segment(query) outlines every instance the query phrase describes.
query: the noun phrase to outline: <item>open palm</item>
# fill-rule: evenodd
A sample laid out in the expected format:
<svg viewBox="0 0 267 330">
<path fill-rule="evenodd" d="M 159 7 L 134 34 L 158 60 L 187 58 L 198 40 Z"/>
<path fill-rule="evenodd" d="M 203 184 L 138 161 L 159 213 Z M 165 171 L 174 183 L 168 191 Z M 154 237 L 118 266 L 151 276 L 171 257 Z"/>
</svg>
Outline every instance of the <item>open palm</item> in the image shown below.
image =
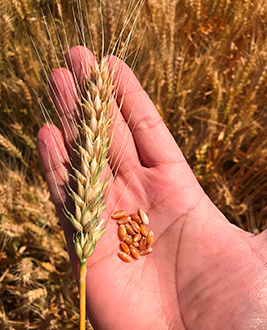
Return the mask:
<svg viewBox="0 0 267 330">
<path fill-rule="evenodd" d="M 107 200 L 104 216 L 108 217 L 114 209 L 123 209 L 130 213 L 137 212 L 138 206 L 145 210 L 150 220 L 149 229 L 154 230 L 155 240 L 152 253 L 129 264 L 118 258 L 119 244 L 117 221 L 111 219 L 108 223 L 106 233 L 97 244 L 94 254 L 87 262 L 87 311 L 93 325 L 98 329 L 263 329 L 267 327 L 267 236 L 266 232 L 256 236 L 243 231 L 230 224 L 204 193 L 190 169 L 178 147 L 165 126 L 151 101 L 127 66 L 121 63 L 117 74 L 121 77 L 118 84 L 118 92 L 113 109 L 114 113 L 118 112 L 118 106 L 123 98 L 122 108 L 115 122 L 108 164 L 116 176 Z M 76 133 L 72 124 L 78 102 L 78 89 L 75 85 L 82 85 L 83 74 L 89 67 L 88 62 L 94 63 L 93 55 L 83 47 L 73 47 L 67 55 L 69 71 L 65 69 L 56 69 L 50 80 L 53 99 L 60 116 L 63 129 L 63 135 L 52 125 L 43 127 L 38 134 L 38 148 L 51 194 L 57 208 L 65 233 L 75 276 L 79 276 L 79 261 L 75 254 L 72 241 L 73 228 L 62 212 L 61 194 L 69 209 L 73 208 L 72 202 L 66 195 L 63 171 L 67 173 L 70 169 L 67 159 Z M 111 58 L 111 68 L 118 59 Z"/>
</svg>

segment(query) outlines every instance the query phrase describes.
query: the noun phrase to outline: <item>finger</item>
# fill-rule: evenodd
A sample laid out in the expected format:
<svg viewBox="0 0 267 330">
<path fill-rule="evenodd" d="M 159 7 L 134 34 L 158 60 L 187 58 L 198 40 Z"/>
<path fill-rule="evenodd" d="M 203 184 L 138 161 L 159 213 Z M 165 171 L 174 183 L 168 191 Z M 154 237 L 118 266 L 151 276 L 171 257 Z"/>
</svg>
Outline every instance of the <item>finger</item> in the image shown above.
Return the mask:
<svg viewBox="0 0 267 330">
<path fill-rule="evenodd" d="M 73 156 L 73 148 L 75 148 L 77 142 L 80 138 L 78 128 L 77 121 L 79 114 L 79 110 L 80 102 L 74 80 L 71 72 L 64 68 L 59 68 L 54 71 L 51 76 L 49 80 L 50 93 L 58 116 L 68 152 Z"/>
<path fill-rule="evenodd" d="M 117 174 L 128 180 L 129 174 L 132 170 L 133 166 L 139 162 L 137 151 L 130 131 L 124 118 L 121 114 L 116 101 L 112 98 L 111 114 L 110 145 L 109 154 L 108 154 L 110 166 L 114 174 Z M 93 65 L 95 60 L 93 55 L 89 49 L 81 46 L 75 46 L 66 54 L 66 58 L 69 70 L 70 70 L 80 86 L 81 90 L 83 87 L 83 82 L 85 78 L 90 72 L 90 65 Z"/>
<path fill-rule="evenodd" d="M 185 161 L 183 156 L 175 141 L 161 118 L 153 103 L 141 86 L 138 80 L 129 67 L 122 61 L 113 55 L 110 60 L 110 70 L 115 70 L 115 85 L 117 89 L 117 102 L 118 104 L 122 103 L 122 113 L 132 132 L 137 150 L 143 164 L 148 167 L 155 166 L 162 163 Z"/>
<path fill-rule="evenodd" d="M 140 164 L 139 158 L 132 135 L 130 130 L 115 101 L 114 100 L 113 105 L 111 124 L 110 139 L 110 146 L 108 155 L 109 159 L 109 163 L 115 176 L 117 175 L 126 182 L 128 182 L 134 168 Z"/>
<path fill-rule="evenodd" d="M 51 197 L 55 205 L 61 221 L 64 231 L 71 235 L 73 232 L 73 228 L 69 221 L 65 217 L 63 211 L 64 204 L 69 210 L 72 206 L 72 201 L 70 197 L 67 193 L 66 186 L 69 179 L 69 174 L 71 169 L 67 152 L 62 135 L 59 129 L 53 125 L 46 125 L 40 129 L 37 136 L 37 148 L 44 171 Z"/>
<path fill-rule="evenodd" d="M 46 125 L 39 130 L 37 138 L 37 148 L 44 171 L 51 197 L 55 205 L 68 243 L 72 242 L 73 233 L 75 232 L 74 228 L 69 220 L 65 217 L 66 211 L 67 211 L 74 215 L 74 203 L 68 192 L 68 184 L 72 186 L 72 182 L 70 182 L 70 178 L 71 168 L 66 148 L 65 148 L 63 136 L 58 128 L 53 125 Z M 106 166 L 101 173 L 104 179 L 107 177 L 107 173 L 110 173 L 110 169 Z M 71 244 L 71 251 L 73 250 L 72 245 L 74 244 Z"/>
<path fill-rule="evenodd" d="M 68 68 L 72 73 L 76 83 L 80 91 L 82 91 L 85 78 L 87 79 L 91 77 L 90 68 L 90 66 L 93 66 L 95 62 L 95 58 L 92 52 L 87 49 L 86 47 L 80 46 L 75 46 L 70 49 L 65 56 Z"/>
<path fill-rule="evenodd" d="M 63 137 L 59 129 L 53 125 L 46 125 L 40 129 L 37 136 L 37 146 L 39 155 L 44 171 L 49 190 L 57 211 L 63 229 L 67 244 L 71 262 L 75 270 L 79 264 L 79 260 L 75 252 L 73 241 L 73 236 L 75 232 L 74 228 L 70 221 L 67 219 L 63 210 L 66 207 L 68 211 L 74 214 L 74 204 L 71 198 L 68 194 L 66 185 L 69 180 L 70 166 L 68 156 Z"/>
</svg>

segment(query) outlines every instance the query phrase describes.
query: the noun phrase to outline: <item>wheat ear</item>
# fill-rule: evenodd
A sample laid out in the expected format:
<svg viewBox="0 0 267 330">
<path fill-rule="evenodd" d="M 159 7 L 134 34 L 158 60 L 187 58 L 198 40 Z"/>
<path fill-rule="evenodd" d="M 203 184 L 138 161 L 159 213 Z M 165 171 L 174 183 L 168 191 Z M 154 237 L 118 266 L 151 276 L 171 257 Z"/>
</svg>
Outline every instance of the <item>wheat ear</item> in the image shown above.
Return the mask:
<svg viewBox="0 0 267 330">
<path fill-rule="evenodd" d="M 77 189 L 68 188 L 75 205 L 75 214 L 71 214 L 68 210 L 65 210 L 67 216 L 77 231 L 73 241 L 75 247 L 76 253 L 80 260 L 80 329 L 85 329 L 85 320 L 86 312 L 85 306 L 86 298 L 85 294 L 86 290 L 86 259 L 90 257 L 94 251 L 96 242 L 101 238 L 105 231 L 105 223 L 104 219 L 100 220 L 100 215 L 104 211 L 105 193 L 108 183 L 108 177 L 101 181 L 100 176 L 102 170 L 107 163 L 107 157 L 109 142 L 108 134 L 110 126 L 110 115 L 111 97 L 113 89 L 112 81 L 113 77 L 112 72 L 110 75 L 108 57 L 102 59 L 100 64 L 95 63 L 91 68 L 91 78 L 85 78 L 84 83 L 84 94 L 81 104 L 83 109 L 79 125 L 82 143 L 77 143 L 75 151 L 80 161 L 79 168 L 73 168 L 74 173 L 73 178 L 76 183 Z"/>
<path fill-rule="evenodd" d="M 102 47 L 100 64 L 94 63 L 90 68 L 90 79 L 84 69 L 84 84 L 80 89 L 77 77 L 73 76 L 82 100 L 78 107 L 82 110 L 77 119 L 72 119 L 72 125 L 75 129 L 75 133 L 72 137 L 75 143 L 74 152 L 79 161 L 78 167 L 68 158 L 73 171 L 72 178 L 75 184 L 75 188 L 68 184 L 70 178 L 65 178 L 68 191 L 73 200 L 75 208 L 72 214 L 66 206 L 59 190 L 58 193 L 61 199 L 65 215 L 73 225 L 77 232 L 74 236 L 73 241 L 76 252 L 80 260 L 80 329 L 85 330 L 86 306 L 86 260 L 93 254 L 96 243 L 105 232 L 107 219 L 99 219 L 105 208 L 105 202 L 112 180 L 108 177 L 100 179 L 100 174 L 107 162 L 108 149 L 111 142 L 108 136 L 112 136 L 114 132 L 109 132 L 111 121 L 110 109 L 112 100 L 112 93 L 116 99 L 117 90 L 113 90 L 114 72 L 117 68 L 113 67 L 113 72 L 109 72 L 109 58 L 104 56 L 104 29 L 102 17 L 101 1 L 100 8 L 102 32 Z M 107 54 L 116 54 L 125 60 L 128 56 L 133 32 L 145 0 L 137 0 L 137 2 L 131 1 L 127 10 L 124 23 L 113 48 L 110 46 Z M 74 16 L 74 21 L 77 34 L 81 39 L 83 46 L 87 45 L 83 31 L 85 22 L 87 25 L 94 56 L 96 53 L 92 40 L 91 29 L 88 18 L 89 16 L 85 5 L 85 17 L 83 17 L 81 0 L 77 0 L 78 19 Z M 43 55 L 43 51 L 39 52 L 33 40 L 32 40 L 47 80 L 49 75 L 42 61 L 43 56 L 50 72 L 49 64 Z M 115 168 L 119 168 L 123 155 L 120 151 L 113 162 Z M 47 22 L 44 20 L 56 59 L 56 52 Z M 124 41 L 124 32 L 131 23 L 131 28 Z M 113 118 L 113 126 L 115 126 L 120 108 Z M 59 46 L 63 54 L 63 45 L 58 35 Z M 133 60 L 133 68 L 136 62 L 138 51 Z M 44 109 L 44 105 L 38 98 L 41 108 Z M 49 118 L 49 114 L 44 110 L 44 115 Z M 65 41 L 69 49 L 68 37 Z M 53 22 L 53 16 L 50 11 L 50 15 Z M 61 20 L 64 27 L 63 16 Z M 58 187 L 54 176 L 56 188 Z M 49 87 L 53 90 L 51 83 Z M 77 40 L 78 45 L 81 40 Z M 56 109 L 60 121 L 60 116 Z M 116 177 L 116 169 L 114 174 Z M 52 175 L 53 170 L 51 166 Z"/>
<path fill-rule="evenodd" d="M 82 106 L 84 114 L 80 121 L 80 130 L 82 137 L 82 144 L 77 144 L 76 153 L 80 160 L 80 168 L 74 168 L 74 179 L 77 184 L 77 191 L 69 187 L 73 199 L 75 204 L 75 216 L 68 213 L 68 217 L 77 231 L 74 241 L 76 252 L 81 261 L 85 260 L 92 255 L 96 243 L 104 233 L 105 229 L 104 220 L 99 221 L 99 217 L 104 210 L 104 193 L 107 186 L 107 179 L 100 181 L 100 174 L 102 170 L 107 163 L 107 156 L 109 141 L 108 134 L 110 126 L 110 116 L 109 111 L 111 103 L 111 96 L 113 88 L 112 81 L 112 76 L 109 72 L 108 65 L 108 59 L 104 58 L 99 66 L 96 62 L 91 68 L 91 79 L 86 79 L 84 83 L 86 95 L 82 99 Z"/>
</svg>

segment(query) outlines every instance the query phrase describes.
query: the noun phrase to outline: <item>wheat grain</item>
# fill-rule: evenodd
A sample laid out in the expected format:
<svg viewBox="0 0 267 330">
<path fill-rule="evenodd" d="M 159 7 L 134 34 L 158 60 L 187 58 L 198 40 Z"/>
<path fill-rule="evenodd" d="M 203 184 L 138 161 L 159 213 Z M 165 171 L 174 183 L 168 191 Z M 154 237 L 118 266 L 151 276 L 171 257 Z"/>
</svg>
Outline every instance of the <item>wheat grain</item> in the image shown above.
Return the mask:
<svg viewBox="0 0 267 330">
<path fill-rule="evenodd" d="M 127 232 L 129 235 L 134 236 L 136 233 L 132 226 L 131 227 L 131 223 L 130 225 L 129 223 L 125 225 Z"/>
<path fill-rule="evenodd" d="M 122 243 L 120 245 L 122 249 L 125 253 L 130 254 L 130 250 L 128 245 L 124 242 L 120 242 Z"/>
<path fill-rule="evenodd" d="M 133 242 L 133 238 L 131 236 L 127 236 L 124 241 L 126 243 L 129 245 L 131 245 Z"/>
<path fill-rule="evenodd" d="M 136 247 L 132 245 L 130 246 L 130 250 L 132 254 L 136 259 L 140 259 L 140 255 Z"/>
<path fill-rule="evenodd" d="M 145 247 L 147 243 L 147 238 L 144 236 L 143 236 L 140 241 L 139 246 L 140 244 L 140 248 L 142 251 Z"/>
<path fill-rule="evenodd" d="M 126 215 L 126 211 L 122 210 L 118 210 L 118 211 L 113 212 L 111 216 L 113 219 L 117 219 L 121 218 Z"/>
<path fill-rule="evenodd" d="M 143 236 L 147 237 L 148 235 L 148 231 L 146 226 L 142 224 L 140 227 L 140 230 Z"/>
<path fill-rule="evenodd" d="M 129 223 L 129 222 L 131 219 L 132 218 L 128 216 L 124 216 L 120 218 L 119 217 L 118 224 L 123 224 L 124 225 L 128 223 Z"/>
<path fill-rule="evenodd" d="M 139 209 L 139 213 L 142 221 L 144 225 L 148 225 L 149 223 L 149 219 L 146 213 L 140 208 Z"/>
<path fill-rule="evenodd" d="M 126 262 L 130 262 L 132 261 L 132 257 L 128 254 L 124 252 L 119 252 L 118 254 L 121 259 Z"/>
<path fill-rule="evenodd" d="M 134 236 L 133 241 L 133 242 L 137 242 L 141 240 L 140 239 L 142 238 L 142 235 L 139 233 L 138 233 Z"/>
<path fill-rule="evenodd" d="M 136 248 L 140 247 L 139 246 L 139 242 L 135 242 L 133 240 L 131 245 L 135 247 Z"/>
<path fill-rule="evenodd" d="M 142 221 L 138 215 L 138 214 L 133 213 L 133 214 L 130 215 L 131 218 L 140 225 L 142 222 Z"/>
<path fill-rule="evenodd" d="M 119 236 L 122 241 L 124 241 L 126 239 L 127 235 L 127 233 L 125 225 L 120 225 L 118 231 Z"/>
<path fill-rule="evenodd" d="M 149 246 L 150 247 L 145 247 L 144 249 L 140 251 L 140 256 L 144 256 L 151 253 L 153 250 L 153 248 Z"/>
<path fill-rule="evenodd" d="M 154 239 L 154 235 L 153 231 L 149 231 L 148 235 L 147 236 L 147 244 L 150 245 L 153 243 Z"/>
<path fill-rule="evenodd" d="M 136 223 L 138 222 L 132 221 L 131 220 L 131 225 L 133 229 L 136 233 L 139 233 L 140 231 L 140 226 Z"/>
</svg>

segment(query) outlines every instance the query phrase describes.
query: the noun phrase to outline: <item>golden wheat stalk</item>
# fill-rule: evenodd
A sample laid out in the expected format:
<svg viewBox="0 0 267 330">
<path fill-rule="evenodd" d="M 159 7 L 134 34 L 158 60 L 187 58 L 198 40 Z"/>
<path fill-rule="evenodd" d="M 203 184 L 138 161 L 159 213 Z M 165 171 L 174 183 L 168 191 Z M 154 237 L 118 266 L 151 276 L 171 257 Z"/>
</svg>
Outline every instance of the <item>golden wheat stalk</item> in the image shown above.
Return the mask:
<svg viewBox="0 0 267 330">
<path fill-rule="evenodd" d="M 82 144 L 77 144 L 76 153 L 80 160 L 80 164 L 79 168 L 73 168 L 74 174 L 74 179 L 77 185 L 77 192 L 69 186 L 69 190 L 73 199 L 75 206 L 75 216 L 66 209 L 66 216 L 71 221 L 77 232 L 73 241 L 76 253 L 80 260 L 80 329 L 85 329 L 85 323 L 86 311 L 85 307 L 86 299 L 86 259 L 92 255 L 97 241 L 101 238 L 105 231 L 105 226 L 103 218 L 100 222 L 100 216 L 104 210 L 105 190 L 107 187 L 107 179 L 101 181 L 100 176 L 102 170 L 107 163 L 107 156 L 109 140 L 108 135 L 110 124 L 110 112 L 111 98 L 113 87 L 112 82 L 113 78 L 109 71 L 107 58 L 104 58 L 99 66 L 95 61 L 95 65 L 91 67 L 91 79 L 86 79 L 84 85 L 86 94 L 83 98 L 82 107 L 85 116 L 82 117 L 80 125 L 80 132 L 82 136 Z"/>
<path fill-rule="evenodd" d="M 71 195 L 75 205 L 75 214 L 71 214 L 65 207 L 65 214 L 77 231 L 73 241 L 76 253 L 80 260 L 80 329 L 85 329 L 86 307 L 85 309 L 86 297 L 86 259 L 90 257 L 94 251 L 96 243 L 105 232 L 105 226 L 104 219 L 100 220 L 100 216 L 105 208 L 105 192 L 108 182 L 107 178 L 101 180 L 100 175 L 107 162 L 107 157 L 109 141 L 108 135 L 110 126 L 110 110 L 113 87 L 112 83 L 113 75 L 109 73 L 109 67 L 108 58 L 103 58 L 99 66 L 96 61 L 93 67 L 91 65 L 91 78 L 85 78 L 84 83 L 85 96 L 82 97 L 82 106 L 83 114 L 80 119 L 79 128 L 82 142 L 77 143 L 75 151 L 79 159 L 79 166 L 73 168 L 74 173 L 73 178 L 76 184 L 77 189 L 73 189 L 68 185 L 69 192 Z"/>
<path fill-rule="evenodd" d="M 83 74 L 84 78 L 83 82 L 83 86 L 78 87 L 81 97 L 79 104 L 76 109 L 79 117 L 71 122 L 72 123 L 79 138 L 72 136 L 75 144 L 73 150 L 75 155 L 78 159 L 78 165 L 74 165 L 74 162 L 69 159 L 73 174 L 69 176 L 74 182 L 75 188 L 68 183 L 70 179 L 66 177 L 66 183 L 69 195 L 72 197 L 74 204 L 74 213 L 71 213 L 63 201 L 63 211 L 76 230 L 73 240 L 76 253 L 80 260 L 80 329 L 85 329 L 86 309 L 86 274 L 87 272 L 86 261 L 93 253 L 97 242 L 105 232 L 106 223 L 108 219 L 101 219 L 100 217 L 105 208 L 105 201 L 112 182 L 108 176 L 103 178 L 102 170 L 107 163 L 107 156 L 112 132 L 110 132 L 111 116 L 110 111 L 113 93 L 116 97 L 116 90 L 113 90 L 114 73 L 116 69 L 116 62 L 111 73 L 109 69 L 109 61 L 110 57 L 104 57 L 104 45 L 102 42 L 101 60 L 99 65 L 96 60 L 93 65 L 90 65 L 90 75 L 84 70 Z M 126 16 L 125 21 L 114 46 L 112 46 L 111 54 L 117 53 L 120 57 L 125 59 L 128 56 L 129 46 L 144 0 L 137 0 L 136 3 L 130 1 L 129 10 Z M 74 14 L 75 27 L 79 30 L 83 25 L 83 18 L 77 22 Z M 123 40 L 123 34 L 131 21 L 130 32 L 127 32 L 126 40 Z M 53 42 L 51 38 L 49 28 L 47 30 L 56 58 L 57 56 Z M 85 40 L 83 39 L 84 33 L 81 33 L 83 46 L 87 46 Z M 120 159 L 115 159 L 116 167 L 120 165 Z M 38 56 L 41 62 L 41 58 L 39 52 L 34 44 Z M 81 4 L 79 1 L 78 12 L 81 12 Z M 42 63 L 44 71 L 47 78 L 49 77 Z M 60 48 L 64 51 L 61 42 L 59 38 Z M 113 119 L 116 123 L 116 113 Z M 46 111 L 44 116 L 49 116 Z M 96 52 L 93 46 L 94 56 Z M 105 36 L 102 34 L 103 42 Z M 135 18 L 132 16 L 136 12 Z M 74 76 L 75 81 L 78 78 Z M 91 31 L 89 27 L 89 35 Z M 135 57 L 133 63 L 135 63 Z"/>
</svg>

